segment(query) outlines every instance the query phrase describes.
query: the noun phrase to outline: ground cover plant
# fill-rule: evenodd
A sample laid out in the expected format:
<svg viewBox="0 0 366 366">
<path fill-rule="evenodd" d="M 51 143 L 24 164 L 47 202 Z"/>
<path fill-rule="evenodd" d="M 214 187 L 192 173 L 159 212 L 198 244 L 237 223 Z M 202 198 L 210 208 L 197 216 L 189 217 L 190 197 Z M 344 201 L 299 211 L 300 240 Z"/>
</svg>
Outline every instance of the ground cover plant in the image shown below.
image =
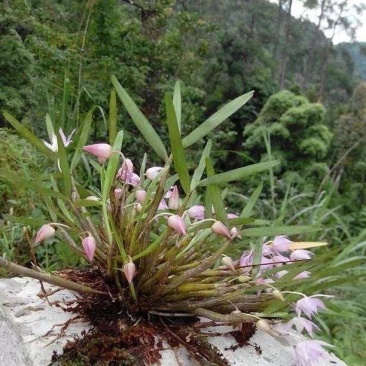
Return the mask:
<svg viewBox="0 0 366 366">
<path fill-rule="evenodd" d="M 251 99 L 252 91 L 232 100 L 195 129 L 183 137 L 180 85 L 176 84 L 173 95 L 165 95 L 165 111 L 169 142 L 167 146 L 118 81 L 112 76 L 113 90 L 110 101 L 108 141 L 88 144 L 94 110 L 86 115 L 79 130 L 68 136 L 47 118 L 50 141 L 41 141 L 7 112 L 3 116 L 18 132 L 54 163 L 55 169 L 47 181 L 24 178 L 0 168 L 0 178 L 39 192 L 49 212 L 50 220 L 18 218 L 18 222 L 37 224 L 41 227 L 30 243 L 33 251 L 55 236 L 91 266 L 55 273 L 45 273 L 37 264 L 35 269 L 24 268 L 0 256 L 0 266 L 10 271 L 29 276 L 78 292 L 83 295 L 78 301 L 77 310 L 98 326 L 95 333 L 76 343 L 78 356 L 86 343 L 93 345 L 78 361 L 82 364 L 98 364 L 98 357 L 109 357 L 108 362 L 152 363 L 159 359 L 159 346 L 149 353 L 156 333 L 166 334 L 166 328 L 173 327 L 170 333 L 179 335 L 174 341 L 186 346 L 196 358 L 222 365 L 228 364 L 213 347 L 208 347 L 199 331 L 194 334 L 192 343 L 185 341 L 187 325 L 169 325 L 161 319 L 185 315 L 205 317 L 217 323 L 230 324 L 242 334 L 251 332 L 253 325 L 273 334 L 269 318 L 282 319 L 286 322 L 283 332 L 290 335 L 292 326 L 300 332 L 306 331 L 311 338 L 317 327 L 311 320 L 319 309 L 325 309 L 324 299 L 328 296 L 317 294 L 333 284 L 333 276 L 355 264 L 359 259 L 345 262 L 332 260 L 337 252 L 328 252 L 313 260 L 309 248 L 324 246 L 323 242 L 301 240 L 318 229 L 310 226 L 282 225 L 254 218 L 252 213 L 262 189 L 259 184 L 241 212 L 232 212 L 226 206 L 226 184 L 273 169 L 279 162 L 270 160 L 216 175 L 210 156 L 211 143 L 208 139 L 194 170 L 189 170 L 186 158 L 187 149 L 203 138 Z M 139 160 L 123 155 L 123 131 L 117 131 L 117 95 L 151 149 L 161 160 L 161 166 L 149 166 L 149 155 L 143 154 Z M 322 356 L 326 357 L 328 343 L 293 334 L 299 341 L 295 349 L 298 365 L 310 365 Z M 106 352 L 95 354 L 97 339 L 111 327 L 113 313 L 115 338 L 106 340 Z M 84 183 L 77 172 L 83 162 L 94 172 L 94 184 Z M 138 337 L 150 339 L 149 344 L 138 344 L 138 351 L 131 352 L 131 334 L 137 331 Z M 229 254 L 235 246 L 245 249 L 240 257 L 232 258 Z M 117 319 L 123 320 L 123 326 L 119 327 Z M 289 240 L 284 234 L 292 236 L 295 240 Z"/>
</svg>

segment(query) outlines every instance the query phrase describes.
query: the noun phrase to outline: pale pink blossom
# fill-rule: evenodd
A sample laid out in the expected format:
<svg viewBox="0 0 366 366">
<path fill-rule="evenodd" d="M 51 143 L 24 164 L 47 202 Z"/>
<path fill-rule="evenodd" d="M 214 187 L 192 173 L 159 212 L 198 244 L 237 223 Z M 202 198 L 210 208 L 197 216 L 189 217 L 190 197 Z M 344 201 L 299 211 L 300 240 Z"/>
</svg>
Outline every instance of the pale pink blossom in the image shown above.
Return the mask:
<svg viewBox="0 0 366 366">
<path fill-rule="evenodd" d="M 136 190 L 135 194 L 137 201 L 141 204 L 143 203 L 146 197 L 147 192 L 146 191 L 142 189 L 137 189 L 139 190 Z"/>
<path fill-rule="evenodd" d="M 307 341 L 302 341 L 296 344 L 295 349 L 295 353 L 297 360 L 297 366 L 311 366 L 318 362 L 319 358 L 325 357 L 325 358 L 329 357 L 329 353 L 321 347 L 325 346 L 330 347 L 333 346 L 323 341 L 315 340 L 305 340 Z"/>
<path fill-rule="evenodd" d="M 240 259 L 239 263 L 240 267 L 244 267 L 252 266 L 253 262 L 253 250 L 248 251 L 244 252 Z M 244 269 L 246 268 L 242 268 Z"/>
<path fill-rule="evenodd" d="M 261 257 L 260 265 L 260 269 L 262 270 L 266 269 L 270 269 L 274 267 L 273 260 L 268 258 L 264 256 Z"/>
<path fill-rule="evenodd" d="M 205 218 L 204 217 L 205 210 L 204 206 L 200 205 L 195 205 L 191 207 L 187 210 L 188 215 L 190 218 L 199 219 L 201 220 Z"/>
<path fill-rule="evenodd" d="M 173 188 L 173 189 L 170 194 L 168 201 L 168 205 L 171 210 L 175 210 L 179 208 L 179 196 L 178 187 L 175 185 Z"/>
<path fill-rule="evenodd" d="M 273 255 L 272 260 L 273 262 L 276 267 L 283 266 L 281 265 L 285 264 L 285 263 L 290 261 L 290 259 L 280 254 L 278 254 L 274 256 Z"/>
<path fill-rule="evenodd" d="M 55 234 L 55 230 L 50 224 L 46 224 L 42 226 L 37 233 L 35 240 L 35 245 L 39 244 L 42 241 L 47 239 L 51 237 Z"/>
<path fill-rule="evenodd" d="M 98 143 L 96 144 L 88 145 L 83 147 L 83 149 L 93 155 L 97 156 L 98 160 L 100 163 L 104 163 L 107 159 L 111 157 L 113 151 L 112 147 L 108 144 L 104 143 Z"/>
<path fill-rule="evenodd" d="M 305 329 L 312 338 L 313 338 L 313 329 L 319 329 L 319 327 L 314 323 L 310 320 L 299 316 L 292 319 L 285 324 L 285 330 L 287 331 L 291 329 L 289 328 L 295 327 L 296 330 L 301 333 Z"/>
<path fill-rule="evenodd" d="M 114 196 L 116 200 L 119 200 L 122 196 L 123 191 L 122 190 L 121 188 L 117 188 L 115 189 L 114 190 Z"/>
<path fill-rule="evenodd" d="M 258 285 L 273 283 L 274 283 L 274 280 L 269 278 L 263 279 L 265 278 L 259 277 L 255 279 L 255 283 Z"/>
<path fill-rule="evenodd" d="M 152 167 L 148 169 L 147 168 L 146 174 L 145 172 L 146 177 L 152 180 L 156 177 L 163 168 L 164 167 Z"/>
<path fill-rule="evenodd" d="M 286 270 L 282 270 L 277 272 L 274 274 L 275 277 L 279 279 L 280 278 L 281 278 L 287 274 L 289 272 Z"/>
<path fill-rule="evenodd" d="M 311 255 L 313 255 L 314 254 L 309 251 L 300 249 L 296 250 L 294 250 L 290 255 L 290 259 L 293 260 L 304 260 L 311 259 Z"/>
<path fill-rule="evenodd" d="M 85 253 L 89 261 L 92 262 L 93 260 L 96 248 L 96 242 L 95 238 L 89 235 L 90 236 L 88 236 L 82 240 L 82 245 Z"/>
<path fill-rule="evenodd" d="M 239 235 L 238 231 L 236 227 L 234 227 L 230 229 L 230 233 L 231 239 L 237 238 L 236 237 L 240 239 L 242 238 L 240 234 Z"/>
<path fill-rule="evenodd" d="M 326 309 L 326 308 L 323 302 L 319 299 L 314 296 L 318 295 L 310 296 L 310 297 L 306 296 L 305 296 L 296 302 L 295 307 L 296 312 L 298 316 L 300 316 L 302 312 L 307 316 L 310 318 L 316 313 L 318 312 L 318 309 Z"/>
<path fill-rule="evenodd" d="M 275 255 L 275 252 L 273 250 L 272 246 L 271 246 L 267 244 L 263 244 L 262 247 L 262 255 L 267 256 Z"/>
<path fill-rule="evenodd" d="M 306 271 L 304 271 L 300 273 L 293 278 L 294 279 L 304 279 L 310 277 L 311 273 L 312 272 Z"/>
<path fill-rule="evenodd" d="M 211 230 L 215 233 L 219 235 L 224 236 L 229 239 L 231 239 L 231 235 L 229 230 L 221 221 L 217 221 L 211 226 Z"/>
<path fill-rule="evenodd" d="M 178 234 L 185 235 L 186 235 L 186 229 L 184 221 L 179 215 L 170 215 L 168 219 L 168 225 L 175 230 Z"/>
<path fill-rule="evenodd" d="M 228 219 L 234 219 L 239 217 L 239 216 L 233 213 L 228 213 L 227 216 Z"/>
<path fill-rule="evenodd" d="M 129 284 L 131 284 L 136 273 L 136 265 L 133 263 L 131 258 L 130 257 L 130 261 L 123 266 L 123 271 Z"/>
<path fill-rule="evenodd" d="M 140 176 L 134 173 L 133 173 L 128 183 L 132 185 L 133 186 L 138 186 L 140 183 Z"/>
<path fill-rule="evenodd" d="M 275 251 L 282 252 L 286 251 L 289 249 L 289 245 L 293 242 L 286 238 L 286 236 L 281 235 L 279 236 L 275 236 L 275 237 L 272 243 L 272 246 Z"/>
<path fill-rule="evenodd" d="M 121 167 L 118 171 L 117 176 L 118 178 L 125 182 L 130 182 L 131 179 L 134 172 L 134 167 L 132 161 L 129 159 L 124 159 L 123 163 L 122 163 Z"/>
<path fill-rule="evenodd" d="M 163 199 L 162 199 L 159 204 L 158 209 L 159 210 L 165 210 L 169 208 L 165 200 Z"/>
</svg>

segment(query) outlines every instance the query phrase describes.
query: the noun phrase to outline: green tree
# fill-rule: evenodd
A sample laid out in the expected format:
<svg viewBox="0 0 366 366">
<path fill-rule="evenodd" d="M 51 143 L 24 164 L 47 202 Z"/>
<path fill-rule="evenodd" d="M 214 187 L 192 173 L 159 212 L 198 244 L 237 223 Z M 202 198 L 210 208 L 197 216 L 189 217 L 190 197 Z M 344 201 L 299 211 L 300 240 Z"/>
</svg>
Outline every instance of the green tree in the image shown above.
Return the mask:
<svg viewBox="0 0 366 366">
<path fill-rule="evenodd" d="M 266 136 L 270 137 L 271 150 L 274 157 L 281 160 L 281 171 L 278 173 L 289 173 L 290 171 L 301 172 L 302 176 L 305 172 L 309 172 L 315 167 L 319 167 L 318 163 L 324 163 L 332 138 L 332 134 L 329 129 L 325 124 L 325 109 L 321 104 L 315 103 L 309 103 L 307 99 L 301 96 L 296 95 L 289 91 L 285 90 L 271 96 L 263 108 L 255 122 L 247 126 L 244 130 L 244 135 L 245 141 L 243 145 L 248 154 L 258 160 L 267 160 L 267 152 L 265 141 Z"/>
</svg>

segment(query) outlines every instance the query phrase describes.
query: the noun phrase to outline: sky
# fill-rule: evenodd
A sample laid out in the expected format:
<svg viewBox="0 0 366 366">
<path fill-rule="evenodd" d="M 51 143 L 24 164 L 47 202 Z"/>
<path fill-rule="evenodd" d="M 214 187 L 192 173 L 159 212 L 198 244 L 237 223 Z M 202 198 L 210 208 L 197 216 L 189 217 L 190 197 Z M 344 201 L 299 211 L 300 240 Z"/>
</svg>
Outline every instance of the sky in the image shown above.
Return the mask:
<svg viewBox="0 0 366 366">
<path fill-rule="evenodd" d="M 362 42 L 366 42 L 366 11 L 363 17 L 364 21 L 362 26 L 357 29 L 356 36 L 356 41 Z M 292 13 L 295 17 L 299 18 L 301 15 L 305 16 L 304 9 L 301 4 L 300 0 L 293 0 L 293 4 Z M 343 42 L 350 42 L 351 40 L 349 36 L 345 32 L 339 31 L 335 36 L 333 42 L 336 44 Z M 319 11 L 308 11 L 307 13 L 310 20 L 316 21 L 316 17 Z M 349 0 L 350 4 L 366 4 L 366 0 Z M 270 0 L 271 2 L 278 3 L 278 0 Z M 329 37 L 331 35 L 326 33 Z"/>
</svg>

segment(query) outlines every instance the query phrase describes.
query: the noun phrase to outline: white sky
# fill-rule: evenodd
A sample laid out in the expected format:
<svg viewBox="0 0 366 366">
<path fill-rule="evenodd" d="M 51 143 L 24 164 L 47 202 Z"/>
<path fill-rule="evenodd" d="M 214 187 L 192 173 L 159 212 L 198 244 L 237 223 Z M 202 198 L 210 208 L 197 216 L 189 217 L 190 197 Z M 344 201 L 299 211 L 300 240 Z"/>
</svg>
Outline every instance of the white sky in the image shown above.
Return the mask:
<svg viewBox="0 0 366 366">
<path fill-rule="evenodd" d="M 304 13 L 304 9 L 301 4 L 300 0 L 293 0 L 292 14 L 298 18 L 301 16 L 306 17 L 307 15 L 310 20 L 316 21 L 316 15 L 320 12 L 314 11 Z M 357 29 L 356 36 L 356 41 L 362 42 L 366 42 L 366 10 L 361 19 L 364 24 Z M 343 31 L 339 31 L 335 36 L 333 41 L 335 44 L 343 42 L 350 42 L 351 40 L 349 36 Z M 366 0 L 349 0 L 350 5 L 357 4 L 366 4 Z M 270 0 L 271 2 L 278 3 L 278 0 Z M 329 36 L 332 34 L 325 33 Z"/>
</svg>

